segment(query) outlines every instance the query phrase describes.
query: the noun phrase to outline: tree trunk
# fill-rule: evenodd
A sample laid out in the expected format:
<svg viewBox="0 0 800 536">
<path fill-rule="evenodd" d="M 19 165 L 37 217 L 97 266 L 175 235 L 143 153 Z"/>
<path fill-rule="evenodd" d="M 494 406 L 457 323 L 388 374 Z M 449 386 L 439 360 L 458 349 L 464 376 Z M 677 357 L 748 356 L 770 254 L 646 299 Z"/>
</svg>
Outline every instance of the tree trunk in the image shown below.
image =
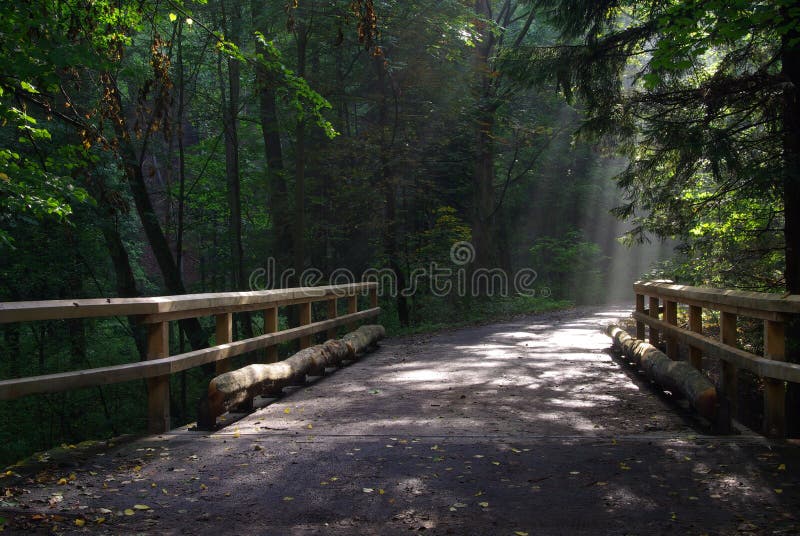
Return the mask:
<svg viewBox="0 0 800 536">
<path fill-rule="evenodd" d="M 381 55 L 375 55 L 374 62 L 380 90 L 379 107 L 380 150 L 379 154 L 381 173 L 380 178 L 385 200 L 385 217 L 383 238 L 385 254 L 388 260 L 389 268 L 394 272 L 397 282 L 397 290 L 396 301 L 399 323 L 404 327 L 409 325 L 409 313 L 407 299 L 401 292 L 405 287 L 405 279 L 399 260 L 397 238 L 397 191 L 395 175 L 392 164 L 393 153 L 396 124 L 390 126 L 389 113 L 389 98 L 392 93 L 391 82 L 387 80 L 385 57 Z M 391 139 L 387 139 L 387 133 L 392 129 Z"/>
<path fill-rule="evenodd" d="M 292 243 L 288 196 L 286 182 L 284 162 L 277 111 L 276 82 L 273 75 L 262 64 L 256 64 L 256 87 L 259 105 L 259 117 L 264 143 L 265 157 L 267 164 L 267 184 L 265 190 L 268 196 L 267 204 L 272 224 L 269 256 L 275 258 L 279 269 L 285 268 L 290 258 Z M 263 3 L 256 0 L 251 0 L 251 9 L 255 27 L 265 36 L 269 34 Z M 256 54 L 266 56 L 268 50 L 256 39 L 255 48 Z"/>
<path fill-rule="evenodd" d="M 783 124 L 784 128 L 783 142 L 784 158 L 783 193 L 784 199 L 785 277 L 786 291 L 791 294 L 800 294 L 800 46 L 797 42 L 800 38 L 800 33 L 794 28 L 783 37 L 782 65 L 783 73 L 789 82 L 784 92 Z M 800 437 L 800 385 L 793 383 L 787 383 L 786 405 L 787 437 Z M 787 326 L 787 359 L 791 362 L 800 363 L 800 318 L 794 318 Z"/>
<path fill-rule="evenodd" d="M 102 82 L 111 100 L 111 109 L 107 111 L 112 116 L 111 120 L 118 142 L 118 152 L 123 164 L 124 170 L 146 238 L 152 249 L 168 291 L 173 294 L 186 294 L 185 288 L 167 240 L 151 202 L 142 171 L 141 160 L 137 155 L 128 131 L 126 118 L 123 113 L 121 98 L 115 79 L 106 72 L 102 77 Z M 207 347 L 207 339 L 198 319 L 187 319 L 180 321 L 188 335 L 192 348 L 199 349 Z"/>
<path fill-rule="evenodd" d="M 490 61 L 496 42 L 493 30 L 489 25 L 492 19 L 491 2 L 487 0 L 476 0 L 474 12 L 484 20 L 478 21 L 480 36 L 476 45 L 473 68 L 476 79 L 477 111 L 475 137 L 475 162 L 473 178 L 473 197 L 472 240 L 475 251 L 474 268 L 488 268 L 495 257 L 495 245 L 493 240 L 494 184 L 494 157 L 495 153 L 493 133 L 495 124 L 496 98 L 492 77 L 493 71 Z M 483 292 L 487 289 L 483 288 L 479 292 Z"/>
</svg>

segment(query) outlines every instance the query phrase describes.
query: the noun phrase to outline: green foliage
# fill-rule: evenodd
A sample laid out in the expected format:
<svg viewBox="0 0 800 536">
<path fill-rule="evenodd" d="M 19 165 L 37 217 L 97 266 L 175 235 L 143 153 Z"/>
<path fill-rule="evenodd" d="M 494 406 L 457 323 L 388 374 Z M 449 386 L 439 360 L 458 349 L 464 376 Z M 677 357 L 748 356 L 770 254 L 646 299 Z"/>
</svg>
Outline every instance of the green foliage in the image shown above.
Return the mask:
<svg viewBox="0 0 800 536">
<path fill-rule="evenodd" d="M 599 245 L 587 240 L 581 231 L 571 231 L 560 237 L 545 237 L 537 239 L 530 251 L 532 258 L 531 264 L 538 273 L 538 281 L 549 286 L 555 298 L 570 300 L 580 303 L 595 303 L 604 299 L 605 282 L 608 258 L 604 256 Z"/>
</svg>

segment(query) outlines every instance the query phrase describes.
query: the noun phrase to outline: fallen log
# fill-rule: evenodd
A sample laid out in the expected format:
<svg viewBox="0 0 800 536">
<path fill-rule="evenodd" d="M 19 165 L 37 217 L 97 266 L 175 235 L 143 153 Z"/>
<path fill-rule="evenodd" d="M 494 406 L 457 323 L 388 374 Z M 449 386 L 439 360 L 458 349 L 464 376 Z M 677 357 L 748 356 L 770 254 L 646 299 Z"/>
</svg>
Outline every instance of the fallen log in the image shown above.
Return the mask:
<svg viewBox="0 0 800 536">
<path fill-rule="evenodd" d="M 645 375 L 666 390 L 678 393 L 685 397 L 699 414 L 714 422 L 719 407 L 716 388 L 708 378 L 688 363 L 683 361 L 674 361 L 655 347 L 650 344 L 635 338 L 614 324 L 606 327 L 606 334 L 613 339 L 615 347 L 621 350 L 625 356 L 634 361 L 644 371 Z"/>
<path fill-rule="evenodd" d="M 380 340 L 385 337 L 385 330 L 383 326 L 379 325 L 365 325 L 352 332 L 347 333 L 341 340 L 351 348 L 354 356 L 363 353 L 368 350 Z"/>
<path fill-rule="evenodd" d="M 212 379 L 207 392 L 200 400 L 198 408 L 198 430 L 212 430 L 216 424 L 216 418 L 225 411 L 237 407 L 247 407 L 253 397 L 264 394 L 276 394 L 286 385 L 303 382 L 307 375 L 322 374 L 326 367 L 334 366 L 345 360 L 353 360 L 357 354 L 365 352 L 385 336 L 385 329 L 379 325 L 365 325 L 337 340 L 331 339 L 322 344 L 303 349 L 283 361 L 267 364 L 252 364 L 239 369 L 222 374 Z"/>
</svg>

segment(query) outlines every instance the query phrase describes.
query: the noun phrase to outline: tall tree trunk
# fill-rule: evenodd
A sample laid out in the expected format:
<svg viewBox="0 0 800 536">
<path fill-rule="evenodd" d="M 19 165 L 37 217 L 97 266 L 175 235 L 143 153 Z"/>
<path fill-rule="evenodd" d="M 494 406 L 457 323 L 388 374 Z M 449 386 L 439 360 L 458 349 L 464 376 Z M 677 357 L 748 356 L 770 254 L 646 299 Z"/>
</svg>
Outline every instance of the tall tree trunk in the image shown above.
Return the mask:
<svg viewBox="0 0 800 536">
<path fill-rule="evenodd" d="M 225 80 L 222 74 L 221 61 L 219 65 L 220 84 L 222 103 L 225 146 L 226 178 L 229 213 L 229 243 L 231 255 L 231 277 L 233 290 L 247 290 L 247 277 L 245 272 L 243 256 L 241 193 L 238 128 L 238 114 L 241 84 L 241 67 L 239 59 L 228 56 L 227 61 L 227 78 L 228 90 L 227 101 L 225 94 Z M 242 27 L 242 7 L 241 0 L 231 0 L 230 33 L 226 36 L 234 45 L 239 46 Z M 253 336 L 251 317 L 250 313 L 236 314 L 238 323 L 247 339 Z M 225 20 L 225 2 L 221 2 L 223 21 Z"/>
<path fill-rule="evenodd" d="M 286 182 L 284 161 L 278 120 L 276 86 L 275 76 L 260 64 L 256 64 L 256 84 L 259 106 L 259 117 L 264 143 L 265 157 L 267 164 L 267 204 L 272 224 L 269 256 L 275 258 L 279 268 L 288 266 L 292 246 L 292 242 L 288 196 Z M 251 10 L 255 27 L 265 36 L 269 35 L 269 31 L 263 3 L 257 0 L 251 0 Z M 267 58 L 268 51 L 257 39 L 255 45 L 256 54 Z"/>
<path fill-rule="evenodd" d="M 119 155 L 122 161 L 124 170 L 146 238 L 152 249 L 166 286 L 168 292 L 175 294 L 186 294 L 185 288 L 167 240 L 151 202 L 142 171 L 142 159 L 138 157 L 129 133 L 116 80 L 106 72 L 102 77 L 102 82 L 110 100 L 110 107 L 108 111 L 117 138 Z M 200 349 L 206 347 L 208 342 L 198 319 L 187 319 L 179 321 L 188 335 L 192 349 Z"/>
<path fill-rule="evenodd" d="M 800 34 L 796 29 L 792 29 L 783 37 L 782 64 L 783 73 L 789 82 L 784 92 L 783 124 L 784 128 L 783 142 L 784 160 L 783 192 L 784 200 L 785 273 L 786 291 L 791 294 L 800 295 L 800 46 L 798 42 Z M 800 385 L 793 383 L 787 383 L 786 407 L 787 411 L 787 434 L 791 437 L 800 437 Z M 787 357 L 789 361 L 800 363 L 800 318 L 795 318 L 788 324 L 787 337 Z"/>
<path fill-rule="evenodd" d="M 379 155 L 381 171 L 380 181 L 383 189 L 385 204 L 385 217 L 383 237 L 384 249 L 390 268 L 394 273 L 397 281 L 397 288 L 396 305 L 401 326 L 409 326 L 409 313 L 407 299 L 401 292 L 405 287 L 405 277 L 399 261 L 397 234 L 397 193 L 396 178 L 392 163 L 396 124 L 390 124 L 389 114 L 389 100 L 393 93 L 386 69 L 385 57 L 381 54 L 375 56 L 373 61 L 379 86 L 379 112 L 380 146 Z"/>
<path fill-rule="evenodd" d="M 475 138 L 475 162 L 473 178 L 473 195 L 472 240 L 475 251 L 474 267 L 479 268 L 487 268 L 495 258 L 495 245 L 493 240 L 494 184 L 494 161 L 495 151 L 493 134 L 496 108 L 491 61 L 491 56 L 497 40 L 490 25 L 492 13 L 490 0 L 477 0 L 475 4 L 475 13 L 482 18 L 478 23 L 480 37 L 476 45 L 473 68 L 476 79 L 477 112 Z"/>
<path fill-rule="evenodd" d="M 305 268 L 305 179 L 306 125 L 304 117 L 297 120 L 295 135 L 295 173 L 293 239 L 293 253 L 294 267 L 297 278 Z M 297 44 L 297 72 L 299 76 L 306 78 L 307 51 L 310 29 L 305 21 L 298 21 L 295 32 Z"/>
</svg>

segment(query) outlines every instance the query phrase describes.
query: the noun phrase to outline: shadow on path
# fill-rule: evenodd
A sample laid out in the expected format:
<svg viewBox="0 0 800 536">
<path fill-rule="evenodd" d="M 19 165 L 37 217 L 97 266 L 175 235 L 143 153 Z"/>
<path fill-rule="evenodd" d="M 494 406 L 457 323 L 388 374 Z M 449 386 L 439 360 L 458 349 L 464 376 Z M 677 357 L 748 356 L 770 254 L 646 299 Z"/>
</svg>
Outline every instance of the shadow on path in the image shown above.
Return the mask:
<svg viewBox="0 0 800 536">
<path fill-rule="evenodd" d="M 579 308 L 505 323 L 386 341 L 380 350 L 358 362 L 258 410 L 215 434 L 179 431 L 147 438 L 97 456 L 79 468 L 59 467 L 68 484 L 30 484 L 13 511 L 20 519 L 18 527 L 37 528 L 26 521 L 34 512 L 64 516 L 58 531 L 163 534 L 410 534 L 621 534 L 797 534 L 799 456 L 795 447 L 773 445 L 756 435 L 710 437 L 679 409 L 608 356 L 609 339 L 599 331 L 605 324 L 629 312 L 611 308 Z"/>
</svg>

